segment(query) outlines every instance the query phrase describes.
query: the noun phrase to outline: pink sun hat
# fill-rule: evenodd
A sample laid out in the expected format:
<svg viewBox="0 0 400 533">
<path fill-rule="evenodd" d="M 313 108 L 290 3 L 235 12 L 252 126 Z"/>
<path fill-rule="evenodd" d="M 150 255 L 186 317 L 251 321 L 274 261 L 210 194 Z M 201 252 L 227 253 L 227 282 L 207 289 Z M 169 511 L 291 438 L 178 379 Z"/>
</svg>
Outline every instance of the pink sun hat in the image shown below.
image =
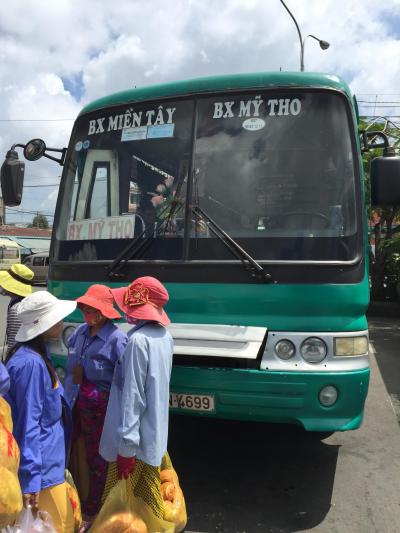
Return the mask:
<svg viewBox="0 0 400 533">
<path fill-rule="evenodd" d="M 100 284 L 96 284 L 89 287 L 85 294 L 75 300 L 80 308 L 84 304 L 100 311 L 103 316 L 109 319 L 119 319 L 122 317 L 113 306 L 113 296 L 109 287 Z"/>
<path fill-rule="evenodd" d="M 135 280 L 127 287 L 112 289 L 112 293 L 115 301 L 119 308 L 128 316 L 140 320 L 149 320 L 158 322 L 165 326 L 170 325 L 170 320 L 162 307 L 169 301 L 169 296 L 167 291 L 163 284 L 154 277 L 146 276 Z"/>
</svg>

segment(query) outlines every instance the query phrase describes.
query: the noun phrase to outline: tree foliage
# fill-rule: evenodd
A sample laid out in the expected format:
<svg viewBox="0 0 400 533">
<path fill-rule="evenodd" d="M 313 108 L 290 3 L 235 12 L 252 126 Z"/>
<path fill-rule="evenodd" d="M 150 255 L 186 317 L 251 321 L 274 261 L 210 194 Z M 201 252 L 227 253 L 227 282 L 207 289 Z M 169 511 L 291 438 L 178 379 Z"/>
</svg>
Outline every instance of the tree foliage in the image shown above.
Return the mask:
<svg viewBox="0 0 400 533">
<path fill-rule="evenodd" d="M 33 217 L 32 223 L 27 227 L 34 228 L 40 228 L 47 229 L 49 228 L 49 224 L 47 219 L 45 215 L 39 214 L 38 214 Z"/>
<path fill-rule="evenodd" d="M 385 300 L 395 297 L 396 291 L 396 286 L 400 281 L 400 208 L 394 207 L 377 208 L 370 205 L 370 163 L 373 158 L 382 155 L 382 150 L 370 150 L 363 154 L 364 171 L 366 180 L 366 198 L 368 210 L 370 244 L 374 243 L 374 253 L 370 252 L 370 265 L 371 299 L 376 300 Z M 362 121 L 360 123 L 360 130 L 367 129 L 371 131 L 384 131 L 388 137 L 391 145 L 400 150 L 400 128 L 384 119 L 368 124 Z"/>
</svg>

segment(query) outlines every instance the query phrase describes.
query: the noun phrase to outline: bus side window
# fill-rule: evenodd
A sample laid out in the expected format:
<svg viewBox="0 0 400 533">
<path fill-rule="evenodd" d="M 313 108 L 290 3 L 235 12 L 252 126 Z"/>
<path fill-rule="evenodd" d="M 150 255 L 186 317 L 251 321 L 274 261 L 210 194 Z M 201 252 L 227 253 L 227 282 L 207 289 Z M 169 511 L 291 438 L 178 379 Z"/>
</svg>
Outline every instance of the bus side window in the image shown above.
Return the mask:
<svg viewBox="0 0 400 533">
<path fill-rule="evenodd" d="M 93 167 L 93 174 L 91 188 L 89 195 L 87 209 L 85 218 L 100 218 L 108 216 L 110 214 L 109 201 L 110 196 L 109 191 L 109 163 L 95 163 Z"/>
<path fill-rule="evenodd" d="M 80 220 L 90 218 L 95 219 L 110 216 L 114 216 L 119 215 L 119 188 L 118 159 L 116 153 L 111 150 L 89 150 L 86 158 L 82 175 L 77 193 L 76 208 L 73 220 Z"/>
</svg>

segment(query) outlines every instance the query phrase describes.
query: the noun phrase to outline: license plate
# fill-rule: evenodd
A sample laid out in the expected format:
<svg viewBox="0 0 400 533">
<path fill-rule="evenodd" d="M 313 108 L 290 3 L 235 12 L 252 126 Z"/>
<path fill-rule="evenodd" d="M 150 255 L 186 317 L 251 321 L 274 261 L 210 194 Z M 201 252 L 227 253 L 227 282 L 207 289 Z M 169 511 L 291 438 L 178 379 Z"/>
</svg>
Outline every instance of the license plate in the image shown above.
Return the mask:
<svg viewBox="0 0 400 533">
<path fill-rule="evenodd" d="M 210 395 L 182 394 L 176 393 L 171 392 L 169 399 L 169 406 L 172 408 L 182 409 L 194 411 L 201 411 L 210 412 L 214 411 L 214 396 Z"/>
</svg>

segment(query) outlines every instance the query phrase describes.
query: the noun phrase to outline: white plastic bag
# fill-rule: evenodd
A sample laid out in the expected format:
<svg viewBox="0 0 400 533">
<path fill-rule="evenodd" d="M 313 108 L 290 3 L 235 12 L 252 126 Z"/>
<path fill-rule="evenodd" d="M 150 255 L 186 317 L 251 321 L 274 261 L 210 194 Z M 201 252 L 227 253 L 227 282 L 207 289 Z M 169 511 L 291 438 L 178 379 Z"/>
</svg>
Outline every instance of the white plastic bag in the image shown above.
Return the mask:
<svg viewBox="0 0 400 533">
<path fill-rule="evenodd" d="M 39 510 L 35 518 L 30 507 L 23 509 L 20 514 L 14 526 L 5 530 L 8 533 L 57 533 L 52 524 L 51 519 L 48 513 L 44 511 Z"/>
</svg>

